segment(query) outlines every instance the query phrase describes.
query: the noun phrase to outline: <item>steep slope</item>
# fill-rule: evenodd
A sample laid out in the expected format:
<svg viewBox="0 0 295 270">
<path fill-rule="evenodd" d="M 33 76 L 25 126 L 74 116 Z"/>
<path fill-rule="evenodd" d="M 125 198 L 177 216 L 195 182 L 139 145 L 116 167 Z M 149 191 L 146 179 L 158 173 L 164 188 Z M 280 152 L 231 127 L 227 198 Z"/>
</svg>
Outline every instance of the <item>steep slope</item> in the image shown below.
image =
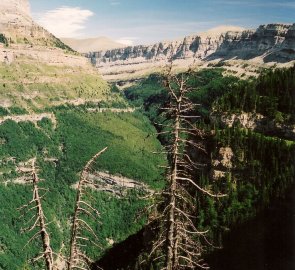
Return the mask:
<svg viewBox="0 0 295 270">
<path fill-rule="evenodd" d="M 55 47 L 59 47 L 65 49 L 72 50 L 65 45 L 58 39 L 53 35 L 33 21 L 30 14 L 30 6 L 28 0 L 2 0 L 0 4 L 0 33 L 6 37 L 8 44 L 23 44 L 38 45 Z"/>
<path fill-rule="evenodd" d="M 55 127 L 53 121 L 46 117 L 34 123 L 22 121 L 18 123 L 11 121 L 6 121 L 0 125 L 0 215 L 0 269 L 7 270 L 16 269 L 23 270 L 27 269 L 34 270 L 46 269 L 41 263 L 32 264 L 28 261 L 39 253 L 38 246 L 38 241 L 24 247 L 32 235 L 28 233 L 20 233 L 29 217 L 25 218 L 19 218 L 23 214 L 15 210 L 31 199 L 31 186 L 24 181 L 25 175 L 21 173 L 21 168 L 25 166 L 30 159 L 37 155 L 40 176 L 43 180 L 40 184 L 49 191 L 43 203 L 48 219 L 54 250 L 58 251 L 68 246 L 69 223 L 71 219 L 76 192 L 72 186 L 78 181 L 78 176 L 86 162 L 99 150 L 108 146 L 108 151 L 99 159 L 97 170 L 127 177 L 146 184 L 154 189 L 159 186 L 161 177 L 158 165 L 164 162 L 163 156 L 152 154 L 161 151 L 161 146 L 156 138 L 154 129 L 147 119 L 138 113 L 131 113 L 89 112 L 82 110 L 61 108 L 53 111 L 58 125 Z M 88 244 L 87 251 L 91 251 L 91 257 L 95 258 L 111 245 L 108 241 L 115 242 L 121 241 L 141 228 L 140 222 L 135 222 L 137 214 L 144 204 L 139 198 L 139 193 L 135 190 L 125 191 L 120 188 L 119 192 L 125 196 L 119 197 L 108 192 L 94 190 L 90 193 L 93 198 L 92 202 L 100 212 L 101 217 L 91 223 L 100 239 L 96 241 L 103 249 Z M 103 226 L 98 223 L 103 222 Z"/>
<path fill-rule="evenodd" d="M 222 69 L 206 69 L 198 72 L 192 73 L 187 83 L 193 90 L 189 97 L 197 106 L 189 114 L 194 115 L 198 114 L 202 115 L 201 122 L 196 122 L 205 132 L 203 138 L 206 151 L 193 151 L 189 146 L 187 152 L 196 163 L 204 165 L 195 169 L 195 181 L 215 190 L 224 189 L 228 197 L 220 199 L 209 198 L 199 195 L 197 224 L 204 230 L 208 229 L 212 231 L 213 242 L 219 245 L 222 234 L 227 233 L 242 223 L 242 230 L 231 235 L 233 252 L 224 258 L 212 256 L 210 266 L 214 269 L 235 269 L 240 262 L 242 269 L 268 269 L 265 265 L 276 264 L 269 269 L 280 269 L 279 264 L 289 270 L 294 260 L 293 255 L 286 246 L 294 250 L 292 212 L 287 212 L 284 204 L 279 210 L 288 215 L 288 222 L 281 221 L 278 226 L 268 226 L 276 223 L 276 218 L 286 217 L 286 215 L 276 215 L 270 212 L 259 222 L 245 230 L 253 222 L 247 222 L 260 213 L 260 218 L 264 216 L 266 208 L 273 207 L 276 200 L 283 202 L 283 198 L 293 192 L 288 189 L 294 185 L 295 167 L 295 129 L 291 138 L 273 128 L 272 133 L 262 129 L 256 130 L 238 121 L 232 126 L 227 125 L 210 116 L 218 114 L 239 115 L 250 111 L 254 116 L 264 112 L 264 116 L 282 125 L 294 125 L 295 110 L 295 67 L 287 69 L 279 69 L 262 73 L 257 80 L 241 80 L 236 77 L 223 75 Z M 151 75 L 150 77 L 125 90 L 125 94 L 135 106 L 141 106 L 153 123 L 162 123 L 156 127 L 161 131 L 165 130 L 165 111 L 161 113 L 161 107 L 166 105 L 168 98 L 167 91 L 163 87 L 161 75 Z M 136 262 L 135 256 L 142 255 L 152 236 L 152 232 L 148 228 L 130 237 L 126 241 L 116 245 L 97 262 L 98 266 L 106 270 L 117 269 L 141 269 Z M 163 142 L 167 141 L 167 136 L 163 132 L 160 136 Z M 201 138 L 189 137 L 196 143 L 200 143 Z M 284 238 L 279 239 L 282 235 L 277 230 L 284 232 Z M 246 236 L 241 239 L 236 239 L 242 234 Z M 265 256 L 265 253 L 272 254 L 272 257 Z M 270 239 L 263 239 L 267 234 Z M 257 261 L 264 263 L 257 266 Z M 254 231 L 247 235 L 249 229 Z M 264 247 L 271 244 L 276 246 Z M 294 205 L 290 201 L 290 207 Z M 224 264 L 228 258 L 229 262 Z"/>
<path fill-rule="evenodd" d="M 169 58 L 173 58 L 175 66 L 184 67 L 194 63 L 202 66 L 210 61 L 231 60 L 243 62 L 244 60 L 255 65 L 261 65 L 272 62 L 285 63 L 295 60 L 295 24 L 291 25 L 279 24 L 260 25 L 256 30 L 242 30 L 235 28 L 231 31 L 227 28 L 222 27 L 199 35 L 188 36 L 183 39 L 170 42 L 162 42 L 148 46 L 137 46 L 111 50 L 90 53 L 86 54 L 106 78 L 114 81 L 124 77 L 132 76 L 134 77 L 142 75 L 166 64 Z"/>
<path fill-rule="evenodd" d="M 232 76 L 223 76 L 222 69 L 209 69 L 196 72 L 191 74 L 188 84 L 194 89 L 189 97 L 193 104 L 203 104 L 190 113 L 194 115 L 202 115 L 200 126 L 209 132 L 207 138 L 208 147 L 207 154 L 197 153 L 192 158 L 201 158 L 195 162 L 203 162 L 207 159 L 211 164 L 204 176 L 216 180 L 228 177 L 228 181 L 232 181 L 234 192 L 243 190 L 243 185 L 253 184 L 259 192 L 253 191 L 254 198 L 248 198 L 261 207 L 271 202 L 272 196 L 281 196 L 288 185 L 294 181 L 295 165 L 294 161 L 295 141 L 295 66 L 291 68 L 271 70 L 263 73 L 256 80 L 241 80 Z M 126 97 L 131 100 L 134 105 L 143 107 L 147 116 L 155 123 L 162 123 L 159 109 L 166 104 L 168 96 L 160 82 L 161 77 L 154 75 L 136 85 L 125 90 Z M 242 204 L 247 202 L 240 196 L 237 201 Z M 245 117 L 238 118 L 242 115 L 252 115 L 250 120 Z M 225 121 L 232 117 L 236 117 L 236 121 Z M 249 207 L 245 205 L 245 211 L 252 211 Z M 165 134 L 161 137 L 165 143 Z M 164 129 L 159 124 L 158 129 Z"/>
<path fill-rule="evenodd" d="M 47 107 L 61 105 L 67 103 L 79 105 L 84 104 L 89 100 L 97 102 L 104 101 L 119 100 L 118 94 L 111 94 L 109 85 L 103 81 L 98 73 L 85 58 L 74 51 L 46 30 L 34 22 L 31 17 L 28 0 L 5 0 L 0 3 L 0 107 L 6 108 L 15 107 L 22 108 L 31 111 L 41 110 Z"/>
<path fill-rule="evenodd" d="M 0 106 L 9 112 L 13 108 L 21 108 L 28 112 L 43 110 L 48 107 L 57 106 L 65 104 L 82 105 L 89 101 L 98 103 L 104 101 L 118 100 L 120 97 L 110 93 L 110 88 L 108 84 L 102 80 L 99 74 L 88 65 L 80 66 L 71 65 L 67 66 L 59 65 L 50 65 L 43 63 L 39 63 L 35 60 L 24 58 L 18 59 L 9 65 L 5 64 L 0 64 Z"/>
<path fill-rule="evenodd" d="M 126 45 L 117 42 L 109 38 L 105 37 L 99 37 L 95 38 L 81 39 L 65 38 L 61 38 L 61 41 L 73 49 L 81 53 L 87 53 L 92 51 L 96 51 L 107 50 L 126 47 Z"/>
<path fill-rule="evenodd" d="M 3 14 L 0 35 L 0 203 L 0 269 L 36 270 L 45 269 L 40 261 L 32 264 L 28 261 L 39 253 L 37 241 L 25 247 L 31 235 L 21 233 L 26 221 L 16 209 L 32 199 L 31 189 L 22 170 L 32 158 L 37 158 L 38 172 L 42 180 L 40 185 L 49 190 L 48 198 L 43 201 L 48 222 L 54 250 L 67 253 L 69 228 L 76 191 L 72 186 L 78 181 L 78 175 L 85 164 L 95 153 L 103 148 L 108 147 L 106 154 L 100 159 L 96 169 L 109 174 L 127 177 L 146 184 L 152 189 L 156 189 L 163 185 L 159 164 L 165 164 L 165 158 L 161 155 L 154 155 L 153 152 L 161 152 L 161 146 L 155 135 L 156 131 L 146 118 L 132 108 L 126 108 L 126 102 L 117 89 L 107 84 L 87 59 L 72 51 L 52 35 L 34 23 L 28 14 L 27 0 L 1 1 L 0 9 Z M 93 204 L 98 209 L 105 224 L 102 228 L 97 219 L 90 224 L 99 236 L 98 243 L 102 248 L 87 246 L 89 256 L 95 258 L 113 243 L 124 239 L 141 228 L 142 221 L 135 222 L 135 216 L 145 203 L 139 199 L 139 190 L 125 190 L 119 189 L 121 197 L 103 191 L 92 190 Z"/>
</svg>

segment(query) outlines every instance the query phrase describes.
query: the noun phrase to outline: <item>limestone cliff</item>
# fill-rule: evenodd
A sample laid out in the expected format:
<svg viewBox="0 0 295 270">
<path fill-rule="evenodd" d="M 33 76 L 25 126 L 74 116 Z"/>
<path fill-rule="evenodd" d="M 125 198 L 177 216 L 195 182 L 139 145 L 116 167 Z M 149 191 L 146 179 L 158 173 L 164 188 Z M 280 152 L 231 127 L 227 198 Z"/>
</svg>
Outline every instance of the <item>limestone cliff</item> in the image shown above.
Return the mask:
<svg viewBox="0 0 295 270">
<path fill-rule="evenodd" d="M 200 62 L 216 60 L 228 60 L 230 59 L 251 60 L 262 63 L 273 62 L 285 63 L 290 61 L 295 60 L 295 24 L 291 25 L 283 24 L 260 25 L 256 30 L 233 31 L 206 33 L 199 35 L 188 36 L 181 40 L 169 42 L 160 42 L 153 45 L 141 45 L 137 46 L 97 52 L 92 52 L 85 55 L 100 69 L 102 73 L 107 75 L 116 74 L 123 72 L 131 73 L 138 70 L 147 68 L 147 65 L 159 66 L 165 64 L 171 56 L 175 63 L 185 66 L 195 61 Z"/>
<path fill-rule="evenodd" d="M 0 0 L 0 107 L 10 113 L 9 108 L 14 107 L 22 108 L 31 113 L 38 108 L 39 110 L 50 106 L 58 106 L 66 103 L 76 105 L 85 104 L 91 97 L 91 101 L 103 100 L 109 98 L 109 87 L 101 78 L 97 71 L 89 62 L 86 58 L 73 51 L 52 34 L 34 22 L 30 15 L 29 0 Z"/>
<path fill-rule="evenodd" d="M 288 124 L 279 122 L 274 119 L 270 119 L 258 113 L 240 112 L 241 113 L 234 114 L 222 113 L 224 114 L 217 113 L 213 113 L 210 115 L 211 121 L 224 127 L 241 127 L 245 129 L 252 130 L 270 136 L 276 136 L 284 139 L 291 140 L 295 140 L 295 124 Z"/>
<path fill-rule="evenodd" d="M 24 44 L 57 47 L 70 50 L 70 48 L 65 45 L 58 39 L 53 35 L 43 28 L 34 22 L 31 18 L 29 0 L 1 0 L 0 5 L 0 34 L 4 35 L 6 39 L 8 44 Z"/>
<path fill-rule="evenodd" d="M 0 62 L 11 63 L 17 58 L 24 57 L 48 64 L 75 66 L 82 66 L 84 67 L 88 65 L 87 61 L 83 58 L 73 53 L 72 49 L 63 43 L 52 34 L 45 29 L 34 22 L 30 14 L 30 6 L 28 0 L 1 0 L 0 5 Z"/>
<path fill-rule="evenodd" d="M 0 23 L 13 23 L 17 24 L 21 22 L 26 16 L 28 18 L 27 22 L 29 22 L 30 12 L 30 8 L 29 1 L 27 0 L 1 0 L 0 5 L 0 10 L 1 16 Z"/>
</svg>

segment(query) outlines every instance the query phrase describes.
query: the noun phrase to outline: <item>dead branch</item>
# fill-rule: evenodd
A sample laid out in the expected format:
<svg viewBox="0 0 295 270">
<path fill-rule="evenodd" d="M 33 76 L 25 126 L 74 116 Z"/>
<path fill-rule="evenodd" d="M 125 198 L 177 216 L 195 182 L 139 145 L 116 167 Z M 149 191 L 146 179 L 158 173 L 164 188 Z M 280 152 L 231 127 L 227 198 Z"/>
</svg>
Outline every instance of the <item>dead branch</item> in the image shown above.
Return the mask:
<svg viewBox="0 0 295 270">
<path fill-rule="evenodd" d="M 53 262 L 53 253 L 50 242 L 50 238 L 49 234 L 47 230 L 46 218 L 43 209 L 41 201 L 44 195 L 40 196 L 40 190 L 45 190 L 38 187 L 39 183 L 40 182 L 35 164 L 36 164 L 36 158 L 34 158 L 30 169 L 26 170 L 26 173 L 30 173 L 31 176 L 28 182 L 32 183 L 33 187 L 33 199 L 27 204 L 21 207 L 20 210 L 25 211 L 24 215 L 34 210 L 37 212 L 30 218 L 29 223 L 33 222 L 33 224 L 27 228 L 21 230 L 24 232 L 30 232 L 36 229 L 39 231 L 32 236 L 26 245 L 26 246 L 30 243 L 35 239 L 39 237 L 41 240 L 43 248 L 40 256 L 35 259 L 35 261 L 43 258 L 45 262 L 46 268 L 48 270 L 53 270 L 54 263 Z"/>
<path fill-rule="evenodd" d="M 202 152 L 206 153 L 206 149 L 201 141 L 204 135 L 204 131 L 198 128 L 195 123 L 200 117 L 193 114 L 196 107 L 201 104 L 193 104 L 187 96 L 192 89 L 188 84 L 190 72 L 185 74 L 177 75 L 172 74 L 172 62 L 170 62 L 163 83 L 169 94 L 169 101 L 163 110 L 163 114 L 168 120 L 169 124 L 161 124 L 158 126 L 169 129 L 159 133 L 165 134 L 169 132 L 171 136 L 169 144 L 164 147 L 168 157 L 169 165 L 166 169 L 167 187 L 161 194 L 162 202 L 156 205 L 156 209 L 153 213 L 152 221 L 157 221 L 155 231 L 158 231 L 157 240 L 153 244 L 149 256 L 149 261 L 161 261 L 163 270 L 194 269 L 197 268 L 208 269 L 208 266 L 202 262 L 201 258 L 205 249 L 210 242 L 206 237 L 208 230 L 199 231 L 196 219 L 198 213 L 196 198 L 197 195 L 202 194 L 215 198 L 225 197 L 225 194 L 215 194 L 199 184 L 198 180 L 193 177 L 194 171 L 205 166 L 193 161 L 189 153 L 192 149 L 196 152 Z"/>
<path fill-rule="evenodd" d="M 92 169 L 93 165 L 99 156 L 105 152 L 108 148 L 104 148 L 90 159 L 82 170 L 78 186 L 76 201 L 73 219 L 72 223 L 70 245 L 70 253 L 68 261 L 68 270 L 77 269 L 88 270 L 91 263 L 91 261 L 81 249 L 86 244 L 82 244 L 81 241 L 86 242 L 92 242 L 89 237 L 83 236 L 85 232 L 87 232 L 94 236 L 95 239 L 97 239 L 95 232 L 83 217 L 83 214 L 85 214 L 89 217 L 95 220 L 99 216 L 99 212 L 86 201 L 86 190 L 89 185 L 94 185 L 96 184 L 87 178 Z"/>
</svg>

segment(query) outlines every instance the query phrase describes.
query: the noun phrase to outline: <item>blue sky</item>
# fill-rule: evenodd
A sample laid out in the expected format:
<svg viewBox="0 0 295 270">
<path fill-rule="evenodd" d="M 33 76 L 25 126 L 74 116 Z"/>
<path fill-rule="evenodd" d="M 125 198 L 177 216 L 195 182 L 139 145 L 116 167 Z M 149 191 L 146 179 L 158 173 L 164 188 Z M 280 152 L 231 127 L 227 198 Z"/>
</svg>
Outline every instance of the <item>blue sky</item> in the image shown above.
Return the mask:
<svg viewBox="0 0 295 270">
<path fill-rule="evenodd" d="M 233 25 L 248 28 L 255 28 L 261 24 L 274 23 L 278 22 L 287 23 L 295 23 L 295 1 L 285 0 L 165 0 L 49 0 L 30 0 L 33 17 L 41 24 L 47 28 L 59 37 L 79 37 L 77 38 L 105 36 L 131 44 L 144 44 L 151 43 L 162 40 L 169 40 L 179 38 L 191 34 L 203 31 L 222 25 Z"/>
</svg>

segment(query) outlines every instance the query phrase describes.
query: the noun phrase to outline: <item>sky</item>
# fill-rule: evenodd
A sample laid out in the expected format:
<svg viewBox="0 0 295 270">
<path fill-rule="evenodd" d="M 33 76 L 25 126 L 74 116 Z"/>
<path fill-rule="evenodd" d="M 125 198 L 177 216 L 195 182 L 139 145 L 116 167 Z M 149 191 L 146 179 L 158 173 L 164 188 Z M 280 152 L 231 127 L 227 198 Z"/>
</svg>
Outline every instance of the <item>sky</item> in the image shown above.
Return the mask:
<svg viewBox="0 0 295 270">
<path fill-rule="evenodd" d="M 67 37 L 78 38 L 97 37 L 104 36 L 128 45 L 139 44 L 150 44 L 158 41 L 175 39 L 207 30 L 222 25 L 232 25 L 247 28 L 257 28 L 260 24 L 275 23 L 295 23 L 295 1 L 285 0 L 49 0 L 30 0 L 32 15 L 35 20 L 58 37 Z"/>
</svg>

